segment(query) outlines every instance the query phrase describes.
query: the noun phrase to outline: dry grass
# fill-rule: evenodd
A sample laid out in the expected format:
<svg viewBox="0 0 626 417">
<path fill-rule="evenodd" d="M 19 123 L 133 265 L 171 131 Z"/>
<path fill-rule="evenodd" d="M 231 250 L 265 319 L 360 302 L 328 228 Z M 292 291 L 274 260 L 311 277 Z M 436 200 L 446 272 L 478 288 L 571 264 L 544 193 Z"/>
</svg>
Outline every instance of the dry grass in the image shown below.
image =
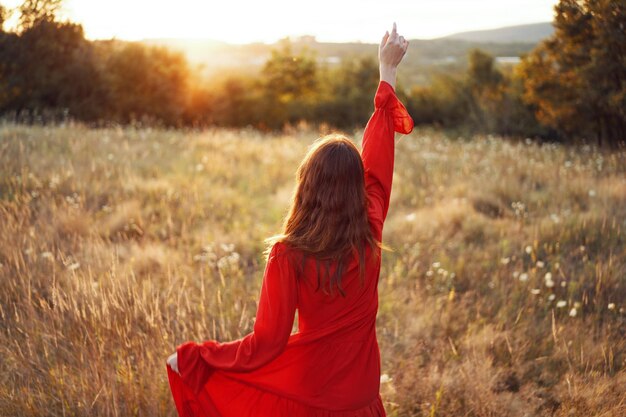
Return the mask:
<svg viewBox="0 0 626 417">
<path fill-rule="evenodd" d="M 263 266 L 263 238 L 278 231 L 289 200 L 295 169 L 315 133 L 299 132 L 283 136 L 265 136 L 256 132 L 219 130 L 195 132 L 137 129 L 90 130 L 79 126 L 47 128 L 6 125 L 0 127 L 0 416 L 77 415 L 118 416 L 175 416 L 165 375 L 165 359 L 177 344 L 190 339 L 234 339 L 251 331 Z M 522 142 L 508 142 L 488 137 L 452 140 L 435 131 L 422 130 L 399 140 L 394 191 L 384 240 L 395 251 L 385 253 L 381 277 L 378 331 L 385 377 L 381 387 L 389 416 L 626 416 L 626 154 Z"/>
</svg>

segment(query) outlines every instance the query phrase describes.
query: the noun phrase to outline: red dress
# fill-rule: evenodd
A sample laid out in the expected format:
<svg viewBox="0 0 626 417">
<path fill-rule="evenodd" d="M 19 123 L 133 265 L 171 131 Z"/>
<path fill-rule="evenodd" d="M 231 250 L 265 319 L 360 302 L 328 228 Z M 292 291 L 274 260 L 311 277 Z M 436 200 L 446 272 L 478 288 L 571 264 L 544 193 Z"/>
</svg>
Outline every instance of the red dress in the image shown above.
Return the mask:
<svg viewBox="0 0 626 417">
<path fill-rule="evenodd" d="M 309 257 L 302 276 L 298 279 L 294 259 L 298 254 L 282 243 L 276 243 L 271 250 L 265 270 L 253 332 L 238 340 L 224 343 L 209 340 L 201 343 L 187 342 L 177 347 L 179 375 L 167 367 L 170 388 L 180 417 L 361 417 L 386 416 L 379 393 L 380 379 L 380 357 L 375 325 L 378 306 L 377 287 L 381 261 L 369 262 L 373 254 L 366 245 L 365 285 L 361 287 L 359 281 L 359 269 L 356 257 L 347 266 L 342 281 L 345 297 L 336 293 L 333 297 L 316 290 L 317 272 L 313 259 Z M 394 163 L 394 132 L 409 133 L 413 127 L 413 121 L 389 84 L 381 80 L 375 98 L 375 110 L 365 129 L 361 153 L 364 165 L 370 225 L 376 239 L 381 240 L 383 223 L 388 210 Z M 291 334 L 296 307 L 298 311 L 298 333 Z"/>
</svg>

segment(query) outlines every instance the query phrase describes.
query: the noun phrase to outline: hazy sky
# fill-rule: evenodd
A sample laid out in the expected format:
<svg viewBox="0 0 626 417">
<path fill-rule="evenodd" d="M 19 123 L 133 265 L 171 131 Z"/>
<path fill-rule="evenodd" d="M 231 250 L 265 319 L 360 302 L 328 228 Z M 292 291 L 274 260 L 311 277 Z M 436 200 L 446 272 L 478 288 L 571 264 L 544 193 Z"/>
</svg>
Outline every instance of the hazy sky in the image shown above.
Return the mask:
<svg viewBox="0 0 626 417">
<path fill-rule="evenodd" d="M 132 40 L 161 37 L 184 38 L 211 38 L 233 43 L 244 43 L 256 41 L 271 42 L 286 36 L 315 35 L 319 41 L 351 41 L 378 42 L 384 32 L 396 20 L 399 32 L 409 38 L 432 38 L 462 31 L 493 28 L 518 24 L 551 21 L 556 0 L 365 0 L 311 0 L 307 1 L 285 0 L 174 0 L 66 0 L 62 15 L 82 24 L 89 39 L 116 38 Z M 0 0 L 1 3 L 10 7 L 19 4 L 21 0 Z"/>
</svg>

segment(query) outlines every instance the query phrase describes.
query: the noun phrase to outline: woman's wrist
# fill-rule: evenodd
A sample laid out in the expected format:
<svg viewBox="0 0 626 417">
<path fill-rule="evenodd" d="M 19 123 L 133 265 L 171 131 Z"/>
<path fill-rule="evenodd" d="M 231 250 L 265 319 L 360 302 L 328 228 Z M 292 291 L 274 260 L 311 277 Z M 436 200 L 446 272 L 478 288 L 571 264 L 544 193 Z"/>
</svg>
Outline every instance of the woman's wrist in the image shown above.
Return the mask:
<svg viewBox="0 0 626 417">
<path fill-rule="evenodd" d="M 380 80 L 389 83 L 395 90 L 397 67 L 386 66 L 386 65 L 381 64 L 380 67 Z"/>
</svg>

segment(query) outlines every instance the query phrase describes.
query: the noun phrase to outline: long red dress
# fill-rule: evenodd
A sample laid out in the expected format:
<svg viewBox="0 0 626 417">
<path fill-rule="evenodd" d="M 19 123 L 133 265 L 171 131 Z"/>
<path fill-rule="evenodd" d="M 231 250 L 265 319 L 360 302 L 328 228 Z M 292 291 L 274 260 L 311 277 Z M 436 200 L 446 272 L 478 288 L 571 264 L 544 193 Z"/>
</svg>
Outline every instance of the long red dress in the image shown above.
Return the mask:
<svg viewBox="0 0 626 417">
<path fill-rule="evenodd" d="M 210 340 L 201 343 L 187 342 L 177 347 L 179 375 L 167 367 L 170 387 L 180 417 L 361 417 L 386 416 L 379 393 L 380 381 L 380 357 L 375 325 L 378 306 L 377 286 L 380 270 L 380 257 L 369 262 L 375 254 L 366 246 L 365 286 L 360 287 L 358 263 L 356 257 L 347 265 L 342 281 L 345 297 L 336 293 L 332 298 L 321 290 L 317 291 L 317 271 L 314 258 L 308 257 L 303 276 L 297 277 L 295 252 L 279 241 L 273 246 L 266 265 L 253 332 L 238 340 L 224 343 Z M 381 240 L 383 224 L 389 206 L 394 160 L 394 132 L 409 133 L 413 127 L 413 121 L 389 84 L 381 80 L 374 99 L 375 110 L 365 129 L 361 153 L 364 164 L 370 226 L 376 239 Z M 298 333 L 291 334 L 296 307 L 298 311 Z"/>
</svg>

